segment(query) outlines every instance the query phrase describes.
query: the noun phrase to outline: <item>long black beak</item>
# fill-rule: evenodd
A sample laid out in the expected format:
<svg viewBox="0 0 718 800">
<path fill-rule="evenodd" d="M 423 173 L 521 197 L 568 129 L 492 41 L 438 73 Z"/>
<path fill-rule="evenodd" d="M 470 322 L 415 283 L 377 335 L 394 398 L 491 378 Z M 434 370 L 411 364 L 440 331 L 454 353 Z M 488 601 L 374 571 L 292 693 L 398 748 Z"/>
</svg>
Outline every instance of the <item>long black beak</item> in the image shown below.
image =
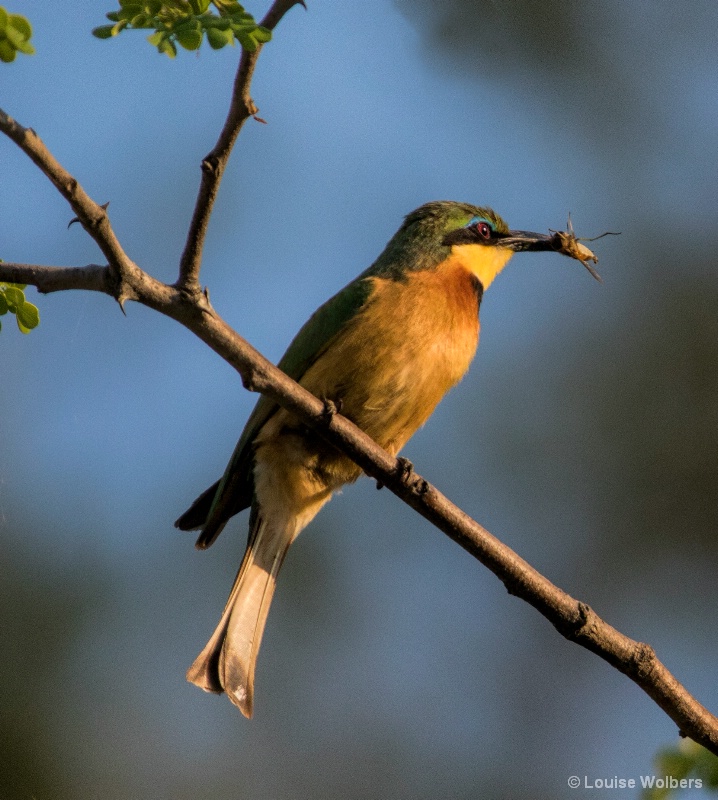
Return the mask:
<svg viewBox="0 0 718 800">
<path fill-rule="evenodd" d="M 524 231 L 517 231 L 511 230 L 504 236 L 497 240 L 496 245 L 503 247 L 508 247 L 516 252 L 533 251 L 549 251 L 561 249 L 561 241 L 557 238 L 555 234 L 549 235 L 534 232 Z"/>
<path fill-rule="evenodd" d="M 589 262 L 597 263 L 597 257 L 584 245 L 576 238 L 570 225 L 568 232 L 556 231 L 549 235 L 525 231 L 511 231 L 496 241 L 497 246 L 508 247 L 516 252 L 535 251 L 554 251 L 578 260 L 597 281 L 601 282 L 601 278 Z"/>
</svg>

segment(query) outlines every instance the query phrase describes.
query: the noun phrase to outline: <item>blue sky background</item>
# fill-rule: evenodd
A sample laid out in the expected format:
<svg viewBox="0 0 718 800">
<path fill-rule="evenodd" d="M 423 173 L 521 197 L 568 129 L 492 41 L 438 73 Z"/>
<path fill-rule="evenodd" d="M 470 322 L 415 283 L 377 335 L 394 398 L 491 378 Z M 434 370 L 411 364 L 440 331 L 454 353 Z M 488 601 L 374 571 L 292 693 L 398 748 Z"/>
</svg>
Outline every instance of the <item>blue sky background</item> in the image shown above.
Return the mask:
<svg viewBox="0 0 718 800">
<path fill-rule="evenodd" d="M 230 164 L 211 225 L 202 274 L 217 311 L 273 361 L 313 309 L 372 262 L 408 211 L 431 199 L 454 199 L 493 206 L 514 228 L 563 229 L 570 210 L 578 235 L 623 231 L 598 243 L 600 286 L 576 263 L 552 254 L 518 255 L 484 298 L 480 352 L 469 374 L 404 451 L 420 472 L 545 574 L 628 635 L 655 645 L 660 657 L 710 709 L 718 708 L 714 630 L 718 459 L 718 280 L 716 276 L 716 10 L 714 5 L 604 2 L 580 9 L 557 0 L 532 10 L 529 4 L 368 0 L 360 5 L 315 1 L 288 14 L 260 58 L 252 93 L 267 126 L 248 121 Z M 677 741 L 675 725 L 636 687 L 597 658 L 569 643 L 454 544 L 367 479 L 338 496 L 299 539 L 284 568 L 258 667 L 255 718 L 247 723 L 226 699 L 205 695 L 184 681 L 184 672 L 215 626 L 244 547 L 246 519 L 241 517 L 207 554 L 171 524 L 197 493 L 220 474 L 254 402 L 232 370 L 178 324 L 133 304 L 125 317 L 108 297 L 74 292 L 36 297 L 42 316 L 41 327 L 24 337 L 5 318 L 0 340 L 0 616 L 5 655 L 0 698 L 7 792 L 16 797 L 291 798 L 578 797 L 565 784 L 569 775 L 636 777 L 649 772 L 656 748 Z M 129 255 L 160 280 L 174 280 L 198 184 L 200 159 L 212 148 L 226 111 L 238 50 L 161 57 L 135 32 L 102 43 L 89 35 L 111 4 L 11 2 L 7 9 L 31 17 L 37 54 L 0 69 L 0 107 L 37 133 L 99 203 L 110 201 L 110 220 Z M 58 194 L 12 143 L 0 138 L 0 258 L 60 266 L 99 262 L 101 256 Z"/>
</svg>

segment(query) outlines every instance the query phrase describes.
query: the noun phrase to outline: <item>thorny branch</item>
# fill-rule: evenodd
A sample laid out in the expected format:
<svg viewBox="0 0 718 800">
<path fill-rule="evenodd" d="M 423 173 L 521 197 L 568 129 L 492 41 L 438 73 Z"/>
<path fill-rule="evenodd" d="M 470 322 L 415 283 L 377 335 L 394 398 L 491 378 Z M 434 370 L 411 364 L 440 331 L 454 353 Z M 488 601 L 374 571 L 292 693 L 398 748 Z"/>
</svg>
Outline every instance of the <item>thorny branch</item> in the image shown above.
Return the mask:
<svg viewBox="0 0 718 800">
<path fill-rule="evenodd" d="M 718 756 L 718 719 L 702 706 L 658 659 L 653 649 L 618 632 L 586 605 L 561 590 L 414 472 L 407 462 L 392 457 L 335 409 L 328 413 L 327 406 L 275 367 L 222 320 L 199 290 L 198 276 L 207 225 L 222 174 L 242 124 L 255 110 L 248 92 L 258 53 L 243 55 L 237 73 L 230 112 L 216 147 L 203 163 L 203 176 L 177 283 L 174 287 L 154 279 L 127 257 L 114 234 L 106 211 L 86 194 L 78 182 L 58 163 L 33 130 L 22 127 L 0 109 L 0 129 L 26 153 L 66 199 L 87 232 L 96 241 L 109 264 L 66 268 L 0 262 L 0 281 L 34 284 L 41 293 L 81 289 L 106 293 L 121 302 L 131 298 L 170 317 L 184 325 L 238 371 L 247 390 L 264 393 L 306 422 L 377 480 L 474 556 L 500 579 L 510 593 L 528 602 L 550 621 L 564 637 L 592 651 L 634 681 L 665 711 L 682 732 Z M 262 24 L 272 29 L 298 0 L 276 0 Z"/>
<path fill-rule="evenodd" d="M 199 276 L 203 248 L 210 218 L 224 172 L 234 144 L 241 129 L 248 118 L 257 114 L 258 110 L 250 95 L 251 82 L 256 64 L 263 46 L 259 45 L 254 52 L 243 50 L 235 78 L 229 111 L 221 132 L 213 149 L 202 161 L 202 176 L 197 199 L 180 264 L 177 286 L 190 294 L 199 293 Z M 276 0 L 260 24 L 272 31 L 287 11 L 296 4 L 304 4 L 303 0 Z"/>
</svg>

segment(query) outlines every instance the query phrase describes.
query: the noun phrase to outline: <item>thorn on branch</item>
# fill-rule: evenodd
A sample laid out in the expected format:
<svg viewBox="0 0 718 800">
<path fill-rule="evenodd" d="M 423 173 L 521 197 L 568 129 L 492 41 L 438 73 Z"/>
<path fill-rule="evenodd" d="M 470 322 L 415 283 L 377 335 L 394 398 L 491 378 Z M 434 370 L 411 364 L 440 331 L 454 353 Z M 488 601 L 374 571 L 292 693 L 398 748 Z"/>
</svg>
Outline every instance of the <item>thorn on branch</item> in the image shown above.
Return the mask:
<svg viewBox="0 0 718 800">
<path fill-rule="evenodd" d="M 254 120 L 265 125 L 268 124 L 266 120 L 260 117 L 256 114 L 254 114 L 253 117 Z"/>
<path fill-rule="evenodd" d="M 198 311 L 210 314 L 215 313 L 209 300 L 209 291 L 207 287 L 200 288 L 198 284 L 192 283 L 189 284 L 178 282 L 172 286 L 177 290 L 180 301 L 194 312 Z"/>
<path fill-rule="evenodd" d="M 211 304 L 209 295 L 209 291 L 208 287 L 205 287 L 200 294 L 197 299 L 197 304 L 200 309 L 205 312 L 209 314 L 213 314 L 214 310 Z"/>
<path fill-rule="evenodd" d="M 68 224 L 67 228 L 69 229 L 70 226 L 75 223 L 80 221 L 79 217 L 74 217 Z M 104 211 L 106 211 L 109 206 L 110 202 L 108 201 L 100 206 L 100 208 Z"/>
<path fill-rule="evenodd" d="M 125 308 L 125 303 L 129 300 L 134 301 L 138 300 L 138 295 L 131 285 L 123 276 L 117 267 L 110 265 L 108 270 L 109 274 L 110 283 L 113 288 L 112 295 L 118 303 L 123 314 L 127 316 Z"/>
</svg>

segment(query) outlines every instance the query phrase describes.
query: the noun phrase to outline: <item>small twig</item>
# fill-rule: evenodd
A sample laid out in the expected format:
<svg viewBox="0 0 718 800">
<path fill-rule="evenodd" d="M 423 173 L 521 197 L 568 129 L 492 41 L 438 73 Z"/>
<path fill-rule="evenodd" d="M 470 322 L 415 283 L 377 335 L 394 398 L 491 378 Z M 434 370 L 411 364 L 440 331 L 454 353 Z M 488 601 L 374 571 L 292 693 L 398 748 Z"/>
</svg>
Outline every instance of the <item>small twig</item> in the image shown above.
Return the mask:
<svg viewBox="0 0 718 800">
<path fill-rule="evenodd" d="M 250 87 L 256 64 L 263 47 L 260 43 L 252 53 L 243 49 L 235 78 L 230 105 L 223 128 L 213 149 L 203 160 L 201 165 L 202 175 L 199 190 L 180 263 L 177 287 L 190 294 L 198 292 L 203 248 L 211 215 L 225 169 L 235 142 L 245 122 L 251 117 L 256 117 L 258 110 L 250 96 Z M 295 4 L 304 5 L 303 0 L 276 0 L 260 24 L 272 31 L 285 15 Z"/>
</svg>

